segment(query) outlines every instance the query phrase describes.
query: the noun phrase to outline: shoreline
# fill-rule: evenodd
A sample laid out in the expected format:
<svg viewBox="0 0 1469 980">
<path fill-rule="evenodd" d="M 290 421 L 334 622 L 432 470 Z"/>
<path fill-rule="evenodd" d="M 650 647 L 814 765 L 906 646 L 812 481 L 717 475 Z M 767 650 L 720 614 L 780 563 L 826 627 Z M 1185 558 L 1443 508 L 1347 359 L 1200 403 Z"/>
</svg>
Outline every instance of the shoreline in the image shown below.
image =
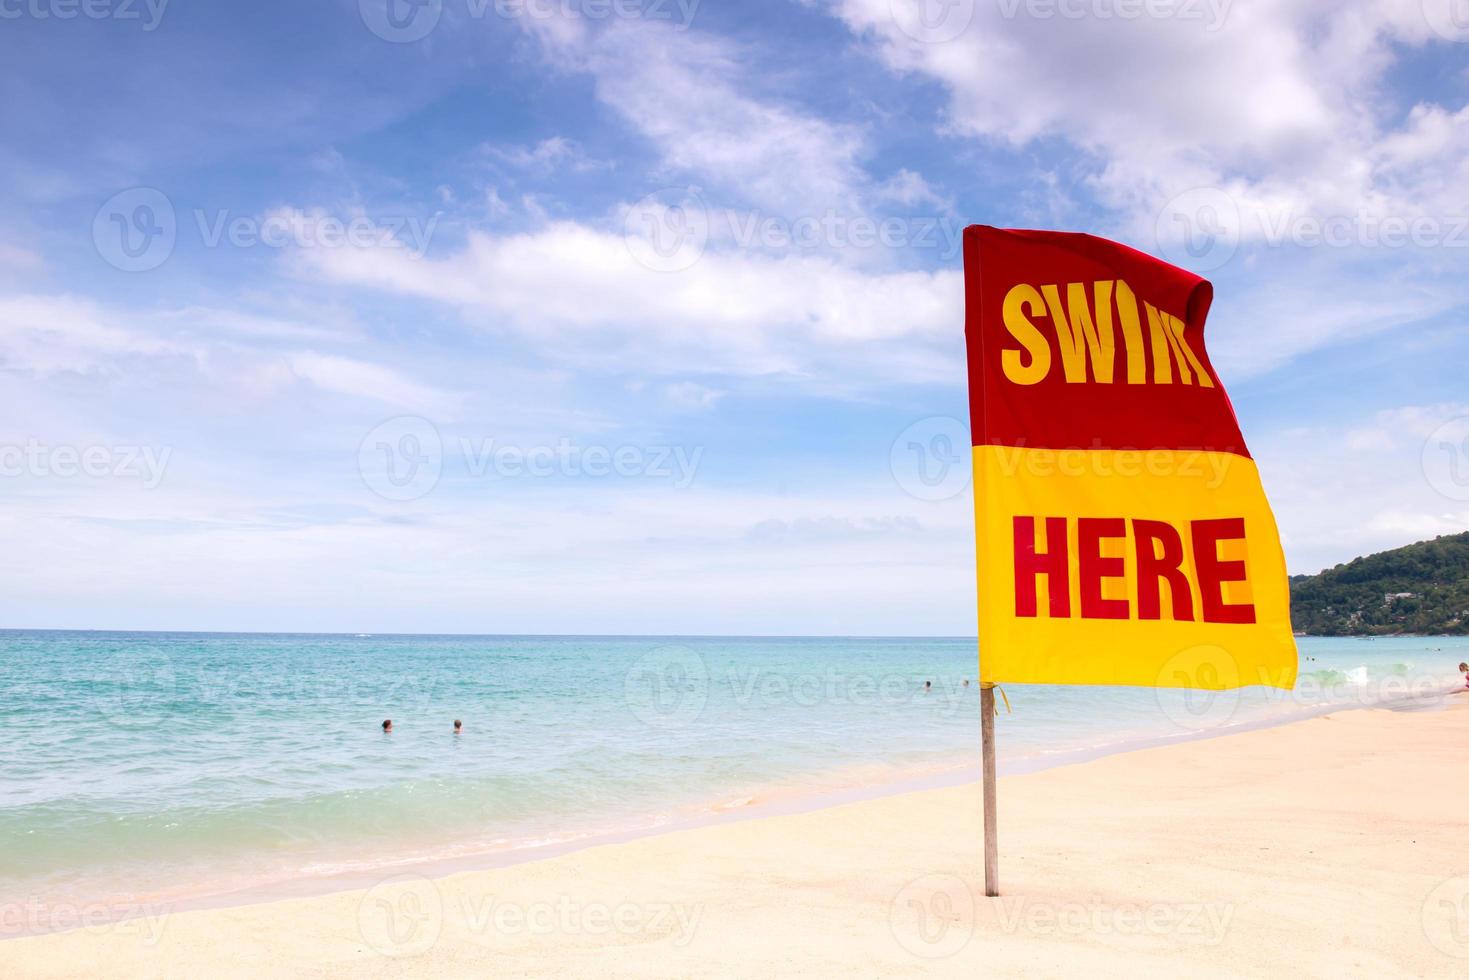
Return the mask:
<svg viewBox="0 0 1469 980">
<path fill-rule="evenodd" d="M 219 887 L 181 897 L 64 903 L 91 909 L 90 926 L 121 923 L 140 917 L 233 909 L 299 899 L 320 898 L 367 888 L 387 875 L 413 875 L 433 880 L 533 864 L 590 850 L 751 821 L 818 813 L 836 808 L 939 790 L 977 787 L 980 776 L 977 740 L 974 760 L 893 779 L 842 785 L 853 773 L 870 773 L 870 766 L 833 770 L 831 784 L 813 792 L 793 784 L 769 785 L 754 795 L 686 807 L 681 815 L 640 826 L 609 830 L 576 830 L 545 834 L 548 843 L 525 846 L 486 847 L 446 856 L 380 852 L 356 868 L 322 874 L 299 872 L 235 887 Z M 1415 712 L 1448 710 L 1454 689 L 1438 693 L 1410 695 L 1367 703 L 1338 703 L 1298 706 L 1288 712 L 1229 722 L 1201 730 L 1130 736 L 1086 747 L 1042 751 L 1001 761 L 997 773 L 1002 778 L 1024 776 L 1170 746 L 1212 741 L 1246 733 L 1279 729 L 1324 716 L 1368 710 Z M 45 928 L 13 930 L 8 922 L 0 922 L 0 943 L 63 933 L 88 926 L 65 924 Z"/>
<path fill-rule="evenodd" d="M 364 889 L 14 939 L 3 947 L 12 972 L 22 976 L 257 974 L 478 976 L 510 969 L 518 975 L 752 975 L 778 970 L 809 975 L 958 975 L 983 971 L 1034 975 L 1177 976 L 1363 975 L 1457 977 L 1469 960 L 1469 841 L 1462 833 L 1462 799 L 1443 787 L 1456 776 L 1469 726 L 1469 698 L 1444 698 L 1438 710 L 1343 710 L 1279 726 L 1106 756 L 1083 763 L 1002 777 L 1000 790 L 1001 898 L 980 896 L 979 792 L 973 784 L 905 793 L 809 811 L 670 832 L 511 866 L 438 878 L 395 873 Z"/>
</svg>

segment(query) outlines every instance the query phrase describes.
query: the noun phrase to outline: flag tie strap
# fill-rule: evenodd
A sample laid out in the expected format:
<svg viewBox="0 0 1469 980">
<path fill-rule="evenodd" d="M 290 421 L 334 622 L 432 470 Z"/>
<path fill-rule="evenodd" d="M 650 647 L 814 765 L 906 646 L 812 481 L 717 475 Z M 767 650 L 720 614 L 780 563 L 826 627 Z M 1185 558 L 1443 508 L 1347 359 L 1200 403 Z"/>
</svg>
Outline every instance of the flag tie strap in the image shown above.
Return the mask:
<svg viewBox="0 0 1469 980">
<path fill-rule="evenodd" d="M 991 688 L 997 691 L 1003 700 L 1005 705 L 1007 714 L 1013 713 L 1013 709 L 1007 695 L 1000 685 L 992 683 L 982 683 L 980 688 Z M 998 717 L 998 707 L 996 706 L 994 710 L 995 716 Z"/>
</svg>

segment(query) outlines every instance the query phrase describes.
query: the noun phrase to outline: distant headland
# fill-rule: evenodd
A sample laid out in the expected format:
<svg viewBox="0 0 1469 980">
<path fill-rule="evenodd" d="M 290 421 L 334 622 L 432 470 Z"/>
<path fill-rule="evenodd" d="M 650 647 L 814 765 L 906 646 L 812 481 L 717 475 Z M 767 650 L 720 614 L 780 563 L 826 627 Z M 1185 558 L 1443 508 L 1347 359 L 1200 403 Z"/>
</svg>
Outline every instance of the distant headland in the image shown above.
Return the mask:
<svg viewBox="0 0 1469 980">
<path fill-rule="evenodd" d="M 1313 575 L 1297 575 L 1290 578 L 1292 624 L 1298 633 L 1323 636 L 1436 635 L 1469 635 L 1469 532 L 1443 536 L 1355 559 Z"/>
</svg>

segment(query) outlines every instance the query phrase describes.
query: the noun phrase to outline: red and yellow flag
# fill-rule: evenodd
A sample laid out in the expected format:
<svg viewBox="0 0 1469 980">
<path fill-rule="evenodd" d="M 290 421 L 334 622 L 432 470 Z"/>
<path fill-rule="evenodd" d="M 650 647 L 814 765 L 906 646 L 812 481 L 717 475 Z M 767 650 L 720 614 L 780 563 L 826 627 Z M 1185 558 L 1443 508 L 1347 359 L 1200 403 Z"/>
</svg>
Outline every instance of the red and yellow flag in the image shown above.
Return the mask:
<svg viewBox="0 0 1469 980">
<path fill-rule="evenodd" d="M 1213 297 L 1210 282 L 1130 248 L 1088 235 L 971 226 L 965 230 L 966 317 L 976 515 L 981 682 L 1105 684 L 1222 689 L 1257 684 L 1290 688 L 1298 665 L 1289 617 L 1287 575 L 1276 525 L 1233 411 L 1204 346 L 1204 323 Z"/>
</svg>

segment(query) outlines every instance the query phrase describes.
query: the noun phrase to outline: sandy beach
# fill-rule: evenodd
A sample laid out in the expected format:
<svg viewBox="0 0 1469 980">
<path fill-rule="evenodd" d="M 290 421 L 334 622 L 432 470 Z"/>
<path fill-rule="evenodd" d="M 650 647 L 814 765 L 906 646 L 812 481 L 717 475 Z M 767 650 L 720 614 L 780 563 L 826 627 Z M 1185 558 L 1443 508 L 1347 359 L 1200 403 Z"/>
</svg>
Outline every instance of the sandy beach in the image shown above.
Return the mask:
<svg viewBox="0 0 1469 980">
<path fill-rule="evenodd" d="M 363 891 L 135 920 L 9 941 L 0 946 L 6 975 L 19 977 L 240 975 L 287 972 L 308 976 L 755 976 L 1058 975 L 1463 976 L 1469 968 L 1469 839 L 1460 769 L 1469 739 L 1469 698 L 1453 698 L 1439 711 L 1349 710 L 1274 728 L 1132 752 L 1000 780 L 1002 898 L 981 895 L 977 785 L 910 793 L 800 814 L 760 818 L 601 846 L 547 860 L 434 880 L 403 874 Z"/>
</svg>

